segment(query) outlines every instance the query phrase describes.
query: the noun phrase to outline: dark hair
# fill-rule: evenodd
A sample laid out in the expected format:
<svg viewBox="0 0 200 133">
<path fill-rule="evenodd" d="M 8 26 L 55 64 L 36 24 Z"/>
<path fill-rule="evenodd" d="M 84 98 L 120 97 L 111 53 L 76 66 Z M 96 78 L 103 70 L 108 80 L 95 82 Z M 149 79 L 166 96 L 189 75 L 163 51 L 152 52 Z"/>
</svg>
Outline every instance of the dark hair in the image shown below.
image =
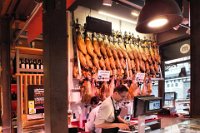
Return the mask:
<svg viewBox="0 0 200 133">
<path fill-rule="evenodd" d="M 98 96 L 93 96 L 90 101 L 90 104 L 96 104 L 97 105 L 99 103 L 100 99 Z"/>
<path fill-rule="evenodd" d="M 114 88 L 114 92 L 123 93 L 124 92 L 128 92 L 128 88 L 124 85 L 118 85 L 118 86 Z"/>
<path fill-rule="evenodd" d="M 182 67 L 180 73 L 179 72 L 179 77 L 182 77 L 187 76 L 186 69 L 185 67 Z"/>
</svg>

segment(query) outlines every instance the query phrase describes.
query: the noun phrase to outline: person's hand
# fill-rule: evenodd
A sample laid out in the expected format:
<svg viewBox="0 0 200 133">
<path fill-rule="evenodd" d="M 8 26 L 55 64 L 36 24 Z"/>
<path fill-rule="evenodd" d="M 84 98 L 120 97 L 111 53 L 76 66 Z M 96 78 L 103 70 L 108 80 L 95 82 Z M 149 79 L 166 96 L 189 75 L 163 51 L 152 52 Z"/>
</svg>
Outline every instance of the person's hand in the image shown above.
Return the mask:
<svg viewBox="0 0 200 133">
<path fill-rule="evenodd" d="M 124 124 L 130 125 L 130 122 L 126 121 L 124 121 Z"/>
<path fill-rule="evenodd" d="M 118 127 L 123 130 L 130 130 L 129 125 L 124 123 L 118 123 Z"/>
</svg>

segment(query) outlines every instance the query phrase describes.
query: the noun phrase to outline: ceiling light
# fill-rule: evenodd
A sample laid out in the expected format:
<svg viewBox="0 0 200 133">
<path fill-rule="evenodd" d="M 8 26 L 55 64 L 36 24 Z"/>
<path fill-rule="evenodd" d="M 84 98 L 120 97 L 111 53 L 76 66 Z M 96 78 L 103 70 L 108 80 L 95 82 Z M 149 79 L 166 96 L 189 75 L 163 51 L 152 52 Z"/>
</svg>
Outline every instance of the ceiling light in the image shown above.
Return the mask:
<svg viewBox="0 0 200 133">
<path fill-rule="evenodd" d="M 132 15 L 136 17 L 140 16 L 139 15 L 139 13 L 134 11 L 132 11 L 131 14 Z"/>
<path fill-rule="evenodd" d="M 106 6 L 112 6 L 112 0 L 103 0 L 103 5 Z"/>
<path fill-rule="evenodd" d="M 154 19 L 148 23 L 148 27 L 153 28 L 159 28 L 167 24 L 168 23 L 168 19 L 162 18 L 157 18 L 159 19 Z"/>
<path fill-rule="evenodd" d="M 121 20 L 127 22 L 134 24 L 136 24 L 138 22 L 130 20 L 122 17 L 111 14 L 103 11 L 98 11 L 99 14 L 107 16 L 113 18 Z"/>
<path fill-rule="evenodd" d="M 158 33 L 163 32 L 169 30 L 178 25 L 182 22 L 183 17 L 180 9 L 178 5 L 175 1 L 176 0 L 146 0 L 145 3 L 145 4 L 140 13 L 138 19 L 136 30 L 137 31 L 141 33 Z M 160 23 L 159 22 L 160 26 L 155 26 L 151 27 L 150 25 L 150 21 L 152 25 L 152 23 L 158 22 L 162 21 L 162 24 Z M 155 21 L 153 20 L 157 19 L 160 18 L 160 20 L 157 20 Z"/>
</svg>

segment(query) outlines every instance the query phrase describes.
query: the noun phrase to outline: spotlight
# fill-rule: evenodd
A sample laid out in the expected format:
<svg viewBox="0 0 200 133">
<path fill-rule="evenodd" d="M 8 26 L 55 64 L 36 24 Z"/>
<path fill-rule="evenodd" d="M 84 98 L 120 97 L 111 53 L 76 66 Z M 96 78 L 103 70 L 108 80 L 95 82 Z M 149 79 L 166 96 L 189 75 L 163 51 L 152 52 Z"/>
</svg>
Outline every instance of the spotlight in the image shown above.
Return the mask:
<svg viewBox="0 0 200 133">
<path fill-rule="evenodd" d="M 181 23 L 183 18 L 182 13 L 177 3 L 173 0 L 146 0 L 145 3 L 145 4 L 140 13 L 138 19 L 136 30 L 137 31 L 141 33 L 158 33 L 163 32 L 169 30 L 178 25 Z"/>
<path fill-rule="evenodd" d="M 103 0 L 103 5 L 106 6 L 112 6 L 112 0 Z"/>
</svg>

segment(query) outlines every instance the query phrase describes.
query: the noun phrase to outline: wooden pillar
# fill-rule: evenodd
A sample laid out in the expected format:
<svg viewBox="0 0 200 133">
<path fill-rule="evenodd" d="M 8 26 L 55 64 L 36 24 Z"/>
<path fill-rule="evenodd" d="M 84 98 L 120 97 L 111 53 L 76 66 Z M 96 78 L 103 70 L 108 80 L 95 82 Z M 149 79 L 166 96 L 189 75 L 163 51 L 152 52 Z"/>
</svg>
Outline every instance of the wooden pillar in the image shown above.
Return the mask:
<svg viewBox="0 0 200 133">
<path fill-rule="evenodd" d="M 0 20 L 0 30 L 1 42 L 0 40 L 1 50 L 0 52 L 1 56 L 1 64 L 2 70 L 0 80 L 2 95 L 2 114 L 1 112 L 2 118 L 2 128 L 4 133 L 11 133 L 12 126 L 11 111 L 11 94 L 10 81 L 11 77 L 10 66 L 10 19 L 8 18 L 4 18 Z"/>
<path fill-rule="evenodd" d="M 45 109 L 45 133 L 68 133 L 67 126 L 67 55 L 66 50 L 67 52 L 67 47 L 66 20 L 66 0 L 43 0 L 43 26 L 44 48 L 44 89 L 45 101 L 44 105 Z"/>
<path fill-rule="evenodd" d="M 199 59 L 200 55 L 200 13 L 198 8 L 200 7 L 200 1 L 198 0 L 191 0 L 190 3 L 190 7 L 193 7 L 189 9 L 191 10 L 190 14 L 191 12 L 191 103 L 190 108 L 191 106 L 191 112 L 190 112 L 192 117 L 200 117 L 200 108 L 199 104 L 200 98 L 200 72 L 199 67 L 200 69 L 200 63 Z"/>
</svg>

